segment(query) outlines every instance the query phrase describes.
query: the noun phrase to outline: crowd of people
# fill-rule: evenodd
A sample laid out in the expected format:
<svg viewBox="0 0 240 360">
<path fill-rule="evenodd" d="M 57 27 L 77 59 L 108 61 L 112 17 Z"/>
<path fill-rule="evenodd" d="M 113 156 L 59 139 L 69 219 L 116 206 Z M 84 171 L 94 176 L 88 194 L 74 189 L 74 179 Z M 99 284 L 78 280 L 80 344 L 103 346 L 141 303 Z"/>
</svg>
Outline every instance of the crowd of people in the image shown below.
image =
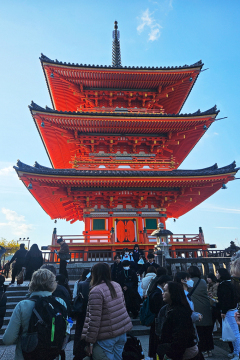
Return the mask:
<svg viewBox="0 0 240 360">
<path fill-rule="evenodd" d="M 72 292 L 69 286 L 65 262 L 61 269 L 65 274 L 56 274 L 56 266 L 49 264 L 42 264 L 40 260 L 39 249 L 34 246 L 27 254 L 22 246 L 14 259 L 27 258 L 31 266 L 26 272 L 27 276 L 30 280 L 29 293 L 26 299 L 18 303 L 14 310 L 11 318 L 3 337 L 4 343 L 8 345 L 17 342 L 15 359 L 25 359 L 24 354 L 25 348 L 22 341 L 22 337 L 27 336 L 31 322 L 31 317 L 36 296 L 48 299 L 54 297 L 66 310 L 69 325 L 72 317 L 76 320 L 76 325 L 74 337 L 73 360 L 117 360 L 124 359 L 123 354 L 128 332 L 132 329 L 132 319 L 146 315 L 146 308 L 150 315 L 149 358 L 155 360 L 199 360 L 213 356 L 214 347 L 213 338 L 213 332 L 215 328 L 222 327 L 227 323 L 232 336 L 229 346 L 229 358 L 239 360 L 240 346 L 240 313 L 238 313 L 238 304 L 240 300 L 240 257 L 234 258 L 231 263 L 229 272 L 226 268 L 219 268 L 215 274 L 209 273 L 205 281 L 198 267 L 192 265 L 185 271 L 179 271 L 173 276 L 167 275 L 167 269 L 156 264 L 154 254 L 149 252 L 146 260 L 143 253 L 136 244 L 132 252 L 126 248 L 123 255 L 117 254 L 111 267 L 105 263 L 97 263 L 90 269 L 85 269 L 81 277 L 75 284 Z M 6 296 L 3 289 L 4 277 L 0 277 L 0 327 L 3 322 L 6 309 Z M 60 358 L 65 360 L 64 345 L 59 352 Z M 24 268 L 25 264 L 22 260 L 17 263 Z M 62 261 L 67 261 L 67 257 L 63 256 Z M 34 268 L 37 261 L 39 270 Z M 65 248 L 61 239 L 61 248 Z M 53 360 L 47 356 L 45 360 Z M 65 255 L 68 249 L 63 249 Z M 29 261 L 31 257 L 36 261 Z"/>
</svg>

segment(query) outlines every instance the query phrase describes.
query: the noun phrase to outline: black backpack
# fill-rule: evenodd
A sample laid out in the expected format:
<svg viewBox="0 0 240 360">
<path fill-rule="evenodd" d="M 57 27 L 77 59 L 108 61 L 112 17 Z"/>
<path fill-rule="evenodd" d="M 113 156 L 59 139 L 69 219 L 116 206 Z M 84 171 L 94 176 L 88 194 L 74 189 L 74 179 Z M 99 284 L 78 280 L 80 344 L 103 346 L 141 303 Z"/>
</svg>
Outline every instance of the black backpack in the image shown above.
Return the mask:
<svg viewBox="0 0 240 360">
<path fill-rule="evenodd" d="M 141 344 L 140 340 L 136 338 L 136 337 L 129 334 L 127 334 L 127 341 L 126 341 L 122 355 L 122 359 L 125 360 L 140 360 L 144 359 L 144 355 Z"/>
<path fill-rule="evenodd" d="M 71 316 L 73 319 L 77 319 L 80 316 L 84 316 L 85 318 L 87 306 L 88 302 L 89 288 L 90 283 L 85 281 L 83 282 L 79 282 L 78 284 L 77 291 L 77 295 L 75 299 L 74 300 L 71 310 Z"/>
<path fill-rule="evenodd" d="M 28 299 L 35 302 L 35 306 L 32 312 L 29 323 L 28 332 L 21 336 L 21 345 L 23 356 L 25 360 L 53 360 L 59 355 L 64 345 L 67 341 L 66 331 L 68 322 L 67 321 L 67 308 L 62 304 L 53 296 L 43 297 L 34 296 Z"/>
</svg>

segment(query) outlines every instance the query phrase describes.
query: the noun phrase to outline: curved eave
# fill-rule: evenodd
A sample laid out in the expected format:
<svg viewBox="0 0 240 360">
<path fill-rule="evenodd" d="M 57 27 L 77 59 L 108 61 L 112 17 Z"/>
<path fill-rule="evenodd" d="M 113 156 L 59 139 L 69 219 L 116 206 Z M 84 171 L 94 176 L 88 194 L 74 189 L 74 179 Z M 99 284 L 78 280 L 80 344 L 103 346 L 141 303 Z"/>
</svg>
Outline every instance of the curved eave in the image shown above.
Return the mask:
<svg viewBox="0 0 240 360">
<path fill-rule="evenodd" d="M 104 178 L 108 179 L 113 177 L 128 179 L 126 178 L 135 179 L 141 181 L 143 176 L 148 180 L 153 178 L 169 180 L 178 178 L 181 179 L 186 178 L 190 180 L 198 178 L 217 177 L 222 176 L 234 176 L 240 168 L 236 168 L 236 163 L 234 162 L 231 164 L 222 168 L 218 168 L 215 166 L 208 168 L 196 170 L 174 170 L 166 172 L 167 171 L 153 171 L 123 170 L 86 170 L 64 169 L 53 169 L 41 166 L 37 162 L 35 167 L 30 166 L 18 161 L 18 166 L 14 166 L 14 169 L 19 173 L 23 174 L 43 176 L 50 177 L 54 176 L 58 178 L 69 179 L 73 179 L 80 178 L 78 179 L 95 177 L 100 178 Z"/>
<path fill-rule="evenodd" d="M 47 73 L 47 67 L 51 66 L 63 70 L 65 69 L 75 71 L 95 72 L 108 74 L 113 72 L 122 73 L 126 74 L 132 72 L 140 75 L 143 74 L 150 74 L 151 72 L 155 74 L 166 74 L 186 72 L 190 72 L 197 73 L 195 77 L 193 74 L 193 80 L 191 84 L 185 92 L 184 90 L 185 95 L 180 101 L 181 107 L 178 106 L 178 113 L 181 110 L 194 85 L 203 65 L 201 62 L 188 66 L 177 67 L 157 68 L 145 68 L 125 67 L 119 68 L 96 66 L 80 66 L 73 64 L 65 64 L 53 61 L 49 59 L 45 61 L 42 56 L 40 59 L 48 89 L 53 107 L 56 110 L 57 106 L 54 99 L 52 88 L 54 85 L 51 84 L 52 82 Z M 71 81 L 76 78 L 67 77 Z M 99 90 L 102 88 L 100 86 Z"/>
<path fill-rule="evenodd" d="M 69 221 L 83 220 L 83 212 L 86 207 L 87 196 L 90 195 L 95 207 L 100 188 L 104 193 L 108 197 L 119 191 L 117 199 L 124 194 L 126 189 L 137 193 L 139 197 L 145 191 L 147 196 L 154 196 L 155 201 L 159 199 L 164 201 L 164 206 L 167 210 L 167 217 L 179 217 L 191 210 L 220 189 L 222 184 L 234 179 L 234 176 L 238 170 L 234 163 L 218 170 L 216 165 L 209 168 L 198 170 L 175 170 L 167 174 L 149 172 L 129 171 L 122 172 L 116 171 L 92 171 L 60 170 L 51 169 L 43 167 L 36 163 L 36 168 L 18 162 L 19 167 L 14 167 L 17 172 L 20 179 L 24 182 L 25 186 L 32 184 L 32 189 L 29 190 L 44 210 L 52 219 L 57 218 L 65 219 Z M 85 199 L 84 202 L 78 202 L 77 196 Z M 169 194 L 169 198 L 165 198 L 165 194 Z M 149 191 L 154 193 L 149 195 Z"/>
</svg>

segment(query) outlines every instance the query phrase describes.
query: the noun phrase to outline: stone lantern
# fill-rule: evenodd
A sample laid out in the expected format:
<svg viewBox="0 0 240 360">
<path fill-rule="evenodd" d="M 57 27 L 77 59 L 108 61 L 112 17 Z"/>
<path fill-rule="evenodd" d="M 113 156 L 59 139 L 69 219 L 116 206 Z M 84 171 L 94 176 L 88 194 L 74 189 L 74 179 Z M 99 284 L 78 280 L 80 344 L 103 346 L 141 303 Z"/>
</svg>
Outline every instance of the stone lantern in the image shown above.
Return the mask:
<svg viewBox="0 0 240 360">
<path fill-rule="evenodd" d="M 164 229 L 164 224 L 162 223 L 158 223 L 158 229 L 153 231 L 151 235 L 156 237 L 157 243 L 157 245 L 155 245 L 155 252 L 157 256 L 157 263 L 162 266 L 166 265 L 165 264 L 165 259 L 170 258 L 169 252 L 169 248 L 170 246 L 168 240 L 168 236 L 173 234 L 172 232 L 166 229 Z"/>
</svg>

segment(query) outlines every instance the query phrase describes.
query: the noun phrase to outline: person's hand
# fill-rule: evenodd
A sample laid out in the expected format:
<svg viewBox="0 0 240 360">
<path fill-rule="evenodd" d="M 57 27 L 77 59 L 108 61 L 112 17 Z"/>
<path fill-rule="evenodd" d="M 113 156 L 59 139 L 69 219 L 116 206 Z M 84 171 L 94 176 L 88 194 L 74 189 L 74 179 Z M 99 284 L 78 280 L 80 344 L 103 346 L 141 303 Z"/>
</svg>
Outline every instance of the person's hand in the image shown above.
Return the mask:
<svg viewBox="0 0 240 360">
<path fill-rule="evenodd" d="M 125 292 L 127 290 L 127 286 L 124 286 L 123 289 Z"/>
<path fill-rule="evenodd" d="M 240 314 L 237 310 L 237 312 L 235 312 L 234 317 L 238 325 L 240 325 Z"/>
<path fill-rule="evenodd" d="M 202 314 L 198 314 L 199 319 L 197 320 L 202 321 L 203 317 L 203 315 Z"/>
<path fill-rule="evenodd" d="M 208 296 L 210 297 L 214 297 L 213 296 L 211 292 L 208 292 Z"/>
<path fill-rule="evenodd" d="M 93 352 L 93 348 L 94 344 L 91 343 L 85 347 L 84 350 L 88 356 L 91 356 Z"/>
<path fill-rule="evenodd" d="M 227 314 L 221 314 L 221 318 L 224 319 L 225 319 L 226 315 Z"/>
</svg>

